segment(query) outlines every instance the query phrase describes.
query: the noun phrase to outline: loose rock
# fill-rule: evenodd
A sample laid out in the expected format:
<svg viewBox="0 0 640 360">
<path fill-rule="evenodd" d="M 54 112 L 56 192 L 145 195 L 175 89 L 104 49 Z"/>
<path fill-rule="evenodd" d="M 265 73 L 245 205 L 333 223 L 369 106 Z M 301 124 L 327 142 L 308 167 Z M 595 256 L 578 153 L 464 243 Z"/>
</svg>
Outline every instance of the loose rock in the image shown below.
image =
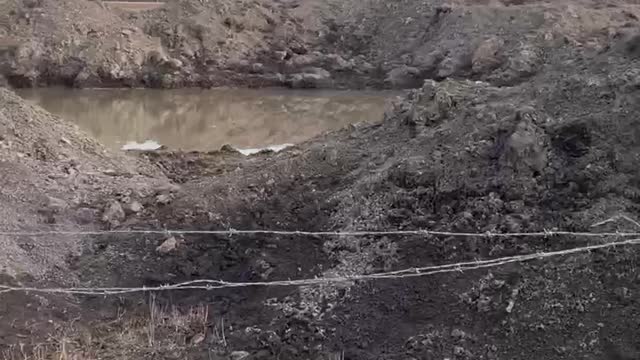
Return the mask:
<svg viewBox="0 0 640 360">
<path fill-rule="evenodd" d="M 109 224 L 113 226 L 117 226 L 125 219 L 126 215 L 121 205 L 118 201 L 112 200 L 107 205 L 104 212 L 102 217 L 102 221 Z"/>
<path fill-rule="evenodd" d="M 420 75 L 420 70 L 414 67 L 404 66 L 400 66 L 402 67 L 395 68 L 389 72 L 385 80 L 385 82 L 389 87 L 399 89 L 416 87 L 421 85 L 423 80 Z"/>
<path fill-rule="evenodd" d="M 47 206 L 48 208 L 56 213 L 60 212 L 68 208 L 69 206 L 67 202 L 61 199 L 49 196 L 47 199 Z"/>
<path fill-rule="evenodd" d="M 248 352 L 244 351 L 235 351 L 230 354 L 230 359 L 233 360 L 241 360 L 246 358 L 250 355 Z"/>
<path fill-rule="evenodd" d="M 498 37 L 493 37 L 481 43 L 472 56 L 472 69 L 474 73 L 482 74 L 490 71 L 500 66 L 503 61 L 500 55 L 500 52 L 505 43 Z"/>
<path fill-rule="evenodd" d="M 287 79 L 287 84 L 292 88 L 320 88 L 329 86 L 331 82 L 331 74 L 327 71 L 323 69 L 319 68 L 311 68 L 307 70 L 308 72 L 298 74 L 294 74 Z"/>
<path fill-rule="evenodd" d="M 167 239 L 160 245 L 156 248 L 156 251 L 161 254 L 167 254 L 173 251 L 177 248 L 178 243 L 175 237 L 172 236 Z"/>
<path fill-rule="evenodd" d="M 144 208 L 142 204 L 140 202 L 133 200 L 135 201 L 132 201 L 125 206 L 125 211 L 130 214 L 135 214 L 140 213 L 143 209 Z"/>
<path fill-rule="evenodd" d="M 161 194 L 156 196 L 156 203 L 159 205 L 165 205 L 169 204 L 172 200 L 172 199 L 171 195 L 167 194 Z"/>
</svg>

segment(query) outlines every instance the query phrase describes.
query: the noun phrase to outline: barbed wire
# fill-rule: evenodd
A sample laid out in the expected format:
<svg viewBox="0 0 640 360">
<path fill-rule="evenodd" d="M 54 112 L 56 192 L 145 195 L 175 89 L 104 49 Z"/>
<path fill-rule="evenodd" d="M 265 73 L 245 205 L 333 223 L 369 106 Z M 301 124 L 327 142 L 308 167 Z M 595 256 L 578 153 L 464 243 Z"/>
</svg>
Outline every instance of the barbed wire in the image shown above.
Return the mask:
<svg viewBox="0 0 640 360">
<path fill-rule="evenodd" d="M 112 230 L 78 231 L 55 230 L 45 231 L 0 231 L 0 236 L 39 236 L 56 235 L 79 236 L 97 236 L 123 234 L 128 235 L 160 234 L 169 235 L 274 235 L 301 236 L 382 236 L 405 235 L 423 235 L 465 237 L 538 237 L 563 236 L 590 237 L 609 237 L 613 236 L 626 237 L 640 237 L 640 232 L 580 232 L 547 230 L 535 232 L 513 232 L 509 233 L 487 232 L 457 232 L 426 230 L 366 231 L 297 231 L 275 230 L 239 230 L 233 229 L 221 230 L 143 230 L 129 229 L 131 230 Z"/>
<path fill-rule="evenodd" d="M 512 263 L 529 261 L 621 246 L 640 245 L 640 238 L 626 240 L 549 252 L 543 252 L 505 257 L 488 260 L 483 260 L 414 268 L 409 268 L 400 270 L 368 274 L 332 277 L 254 282 L 229 282 L 222 280 L 214 280 L 206 279 L 183 282 L 175 284 L 152 287 L 84 287 L 52 288 L 0 286 L 0 294 L 12 292 L 26 292 L 79 295 L 96 295 L 109 296 L 145 292 L 153 292 L 177 290 L 203 290 L 210 291 L 219 289 L 257 287 L 282 286 L 307 286 L 358 281 L 365 281 L 387 279 L 401 279 L 427 276 L 436 274 L 467 271 L 500 266 Z"/>
<path fill-rule="evenodd" d="M 239 230 L 231 228 L 216 230 L 181 230 L 163 229 L 159 230 L 147 229 L 125 229 L 80 231 L 72 230 L 18 231 L 20 230 L 0 230 L 0 236 L 39 236 L 56 235 L 79 236 L 95 236 L 123 234 L 128 235 L 160 234 L 167 235 L 261 235 L 314 236 L 380 236 L 403 235 L 421 235 L 467 237 L 538 237 L 561 236 L 592 237 L 609 237 L 613 236 L 624 237 L 640 237 L 640 232 L 581 232 L 550 230 L 527 232 L 516 232 L 502 233 L 489 231 L 485 232 L 454 232 L 423 229 L 405 230 L 387 230 L 379 231 L 373 230 L 351 231 L 312 231 L 259 229 L 255 230 Z M 605 220 L 597 222 L 591 225 L 592 228 L 598 227 L 621 220 L 629 222 L 640 229 L 640 223 L 625 214 L 619 214 Z"/>
</svg>

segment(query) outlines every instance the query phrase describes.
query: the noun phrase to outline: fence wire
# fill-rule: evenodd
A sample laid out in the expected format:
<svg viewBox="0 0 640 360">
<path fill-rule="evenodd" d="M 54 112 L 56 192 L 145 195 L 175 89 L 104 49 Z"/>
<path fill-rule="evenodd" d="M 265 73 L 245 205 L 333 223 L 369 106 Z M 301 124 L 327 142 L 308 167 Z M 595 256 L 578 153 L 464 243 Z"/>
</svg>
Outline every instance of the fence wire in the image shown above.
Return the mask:
<svg viewBox="0 0 640 360">
<path fill-rule="evenodd" d="M 202 279 L 154 287 L 75 287 L 61 288 L 0 286 L 0 294 L 14 292 L 24 292 L 58 294 L 110 296 L 144 292 L 150 292 L 188 290 L 201 290 L 210 291 L 219 289 L 257 287 L 286 286 L 308 286 L 359 281 L 366 281 L 388 279 L 402 279 L 429 276 L 436 274 L 467 271 L 500 266 L 512 263 L 516 263 L 567 255 L 621 246 L 630 246 L 640 244 L 640 238 L 626 240 L 548 252 L 541 252 L 523 255 L 512 256 L 493 259 L 414 268 L 385 272 L 347 276 L 314 278 L 303 279 L 254 282 L 229 282 L 221 280 Z"/>
<path fill-rule="evenodd" d="M 509 233 L 487 232 L 456 232 L 425 230 L 366 231 L 296 231 L 274 230 L 238 230 L 234 229 L 222 230 L 139 230 L 133 229 L 131 230 L 112 230 L 78 231 L 57 230 L 43 231 L 0 231 L 0 236 L 33 236 L 31 237 L 56 235 L 75 236 L 134 235 L 156 234 L 173 235 L 226 235 L 230 236 L 237 235 L 272 235 L 295 236 L 334 236 L 338 237 L 359 236 L 425 235 L 459 237 L 487 237 L 491 238 L 518 237 L 540 237 L 563 236 L 588 237 L 640 237 L 640 232 L 577 232 L 548 230 L 536 232 L 515 232 Z"/>
</svg>

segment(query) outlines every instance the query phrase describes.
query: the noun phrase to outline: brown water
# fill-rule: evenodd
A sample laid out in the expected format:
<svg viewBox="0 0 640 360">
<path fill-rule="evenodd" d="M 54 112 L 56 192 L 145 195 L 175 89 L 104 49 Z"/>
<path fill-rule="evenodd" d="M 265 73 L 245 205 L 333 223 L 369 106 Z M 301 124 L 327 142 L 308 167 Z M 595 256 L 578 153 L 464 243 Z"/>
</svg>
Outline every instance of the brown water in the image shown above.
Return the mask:
<svg viewBox="0 0 640 360">
<path fill-rule="evenodd" d="M 240 149 L 252 149 L 300 142 L 326 131 L 338 129 L 350 124 L 363 121 L 374 122 L 381 120 L 386 101 L 395 94 L 388 93 L 338 92 L 267 90 L 227 89 L 201 90 L 127 90 L 109 89 L 79 90 L 50 88 L 20 91 L 20 95 L 37 103 L 49 111 L 75 123 L 109 147 L 120 149 L 132 143 L 158 143 L 172 149 L 197 150 L 216 150 L 226 143 Z"/>
</svg>

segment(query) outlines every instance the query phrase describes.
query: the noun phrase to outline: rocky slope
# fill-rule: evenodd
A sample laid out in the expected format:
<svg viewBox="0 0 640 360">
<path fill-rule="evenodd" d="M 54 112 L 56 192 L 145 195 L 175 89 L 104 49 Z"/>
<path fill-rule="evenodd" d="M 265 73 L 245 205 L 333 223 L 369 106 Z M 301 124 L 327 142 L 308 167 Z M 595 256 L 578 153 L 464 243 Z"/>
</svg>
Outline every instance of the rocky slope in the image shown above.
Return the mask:
<svg viewBox="0 0 640 360">
<path fill-rule="evenodd" d="M 180 0 L 170 1 L 161 9 L 123 14 L 98 2 L 79 0 L 51 0 L 29 1 L 10 0 L 4 3 L 0 31 L 4 34 L 2 72 L 14 86 L 63 84 L 74 86 L 123 86 L 168 87 L 233 85 L 240 86 L 338 87 L 413 88 L 421 86 L 424 79 L 469 78 L 485 80 L 495 85 L 516 85 L 536 73 L 546 64 L 562 64 L 564 49 L 570 49 L 586 54 L 602 52 L 617 38 L 636 36 L 640 14 L 635 0 L 611 0 L 606 3 L 587 1 L 428 1 L 406 0 L 392 4 L 386 1 L 274 0 Z"/>
<path fill-rule="evenodd" d="M 137 28 L 94 1 L 65 0 L 61 1 L 27 1 L 11 0 L 3 2 L 0 16 L 6 39 L 10 39 L 14 45 L 4 47 L 2 69 L 9 82 L 15 86 L 31 86 L 57 84 L 72 86 L 125 86 L 138 84 L 137 78 L 144 73 L 144 67 L 150 52 L 161 52 L 162 48 L 157 40 L 141 33 Z"/>
<path fill-rule="evenodd" d="M 38 108 L 27 104 L 20 97 L 5 89 L 0 89 L 0 162 L 2 166 L 2 209 L 0 213 L 0 227 L 5 231 L 38 229 L 44 224 L 74 228 L 91 223 L 96 215 L 102 212 L 104 204 L 96 203 L 105 193 L 111 194 L 114 189 L 125 191 L 147 191 L 136 182 L 162 182 L 163 175 L 151 166 L 145 166 L 132 159 L 109 152 L 94 140 L 79 132 L 76 127 Z M 20 273 L 32 276 L 45 276 L 49 271 L 60 271 L 68 253 L 80 250 L 74 245 L 76 239 L 54 236 L 43 242 L 26 237 L 18 240 L 0 235 L 3 250 L 0 256 L 0 268 L 11 276 Z"/>
</svg>

